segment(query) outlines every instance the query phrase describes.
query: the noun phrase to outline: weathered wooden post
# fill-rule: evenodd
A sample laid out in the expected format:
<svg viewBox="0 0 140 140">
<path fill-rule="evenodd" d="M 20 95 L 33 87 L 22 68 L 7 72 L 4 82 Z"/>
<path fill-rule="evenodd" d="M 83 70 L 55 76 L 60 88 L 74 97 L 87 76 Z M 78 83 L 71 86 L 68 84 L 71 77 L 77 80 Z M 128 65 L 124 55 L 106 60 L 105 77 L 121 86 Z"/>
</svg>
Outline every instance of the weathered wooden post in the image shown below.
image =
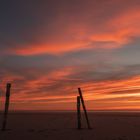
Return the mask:
<svg viewBox="0 0 140 140">
<path fill-rule="evenodd" d="M 84 102 L 83 95 L 82 97 L 82 92 L 80 88 L 78 88 L 78 90 L 82 104 L 85 115 L 87 123 L 88 129 L 91 129 L 88 117 L 86 109 Z"/>
<path fill-rule="evenodd" d="M 10 91 L 11 85 L 9 82 L 6 87 L 6 96 L 5 105 L 4 116 L 3 120 L 2 131 L 5 131 L 7 122 L 7 118 L 9 106 L 10 95 Z"/>
<path fill-rule="evenodd" d="M 81 117 L 80 104 L 80 96 L 77 96 L 77 123 L 78 127 L 76 128 L 81 129 Z"/>
</svg>

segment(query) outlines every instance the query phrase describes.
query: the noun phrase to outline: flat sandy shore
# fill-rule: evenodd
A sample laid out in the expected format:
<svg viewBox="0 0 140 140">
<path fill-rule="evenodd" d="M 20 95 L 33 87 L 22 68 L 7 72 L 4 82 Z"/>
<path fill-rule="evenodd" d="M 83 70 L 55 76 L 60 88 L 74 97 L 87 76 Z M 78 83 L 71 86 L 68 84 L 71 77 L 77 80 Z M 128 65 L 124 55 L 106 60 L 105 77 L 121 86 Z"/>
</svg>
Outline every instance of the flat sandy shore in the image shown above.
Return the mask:
<svg viewBox="0 0 140 140">
<path fill-rule="evenodd" d="M 91 125 L 93 129 L 90 130 L 86 129 L 86 125 L 84 117 L 82 118 L 83 124 L 83 129 L 81 130 L 77 130 L 77 120 L 76 112 L 66 112 L 34 113 L 23 113 L 19 112 L 21 113 L 10 113 L 8 117 L 7 131 L 4 132 L 0 131 L 0 140 L 140 140 L 140 113 L 120 113 L 107 112 L 89 113 L 89 117 Z M 0 114 L 0 122 L 2 125 L 2 114 Z"/>
</svg>

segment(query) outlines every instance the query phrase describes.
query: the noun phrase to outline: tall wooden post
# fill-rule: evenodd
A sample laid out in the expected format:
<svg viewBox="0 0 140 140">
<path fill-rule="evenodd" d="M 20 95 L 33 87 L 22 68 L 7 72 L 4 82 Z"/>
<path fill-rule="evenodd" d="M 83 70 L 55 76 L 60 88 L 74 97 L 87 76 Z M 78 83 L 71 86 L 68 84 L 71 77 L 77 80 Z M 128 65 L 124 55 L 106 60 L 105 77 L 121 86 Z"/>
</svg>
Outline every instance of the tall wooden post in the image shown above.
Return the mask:
<svg viewBox="0 0 140 140">
<path fill-rule="evenodd" d="M 81 117 L 80 104 L 80 96 L 77 96 L 77 123 L 78 127 L 76 128 L 81 129 Z"/>
<path fill-rule="evenodd" d="M 86 109 L 84 102 L 83 95 L 82 97 L 82 92 L 80 88 L 78 88 L 78 90 L 81 100 L 83 108 L 85 115 L 87 123 L 88 129 L 91 129 L 88 117 Z"/>
<path fill-rule="evenodd" d="M 5 131 L 7 122 L 8 111 L 9 107 L 10 93 L 11 84 L 9 82 L 6 87 L 6 96 L 5 105 L 4 116 L 3 120 L 2 131 Z"/>
</svg>

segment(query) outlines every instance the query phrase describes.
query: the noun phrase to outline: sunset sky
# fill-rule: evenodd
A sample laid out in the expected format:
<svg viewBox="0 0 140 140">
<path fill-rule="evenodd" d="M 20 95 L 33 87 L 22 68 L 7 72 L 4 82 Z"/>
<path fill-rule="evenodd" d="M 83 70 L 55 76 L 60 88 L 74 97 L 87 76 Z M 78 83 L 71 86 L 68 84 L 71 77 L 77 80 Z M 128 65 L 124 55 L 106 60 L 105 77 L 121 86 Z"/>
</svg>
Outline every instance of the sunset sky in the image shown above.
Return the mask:
<svg viewBox="0 0 140 140">
<path fill-rule="evenodd" d="M 0 102 L 0 110 L 4 108 L 5 84 L 10 81 L 12 84 L 10 109 L 15 110 L 74 110 L 76 107 L 76 97 L 78 94 L 77 88 L 81 86 L 86 103 L 87 108 L 90 110 L 140 110 L 140 0 L 2 0 L 0 4 Z"/>
</svg>

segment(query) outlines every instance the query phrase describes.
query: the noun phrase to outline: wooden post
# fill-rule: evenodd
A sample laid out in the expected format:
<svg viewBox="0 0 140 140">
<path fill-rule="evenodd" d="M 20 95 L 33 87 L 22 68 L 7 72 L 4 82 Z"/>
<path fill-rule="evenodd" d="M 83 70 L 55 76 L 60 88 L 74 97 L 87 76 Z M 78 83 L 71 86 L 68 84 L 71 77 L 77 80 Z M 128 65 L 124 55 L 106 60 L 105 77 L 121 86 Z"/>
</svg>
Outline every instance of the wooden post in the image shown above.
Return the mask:
<svg viewBox="0 0 140 140">
<path fill-rule="evenodd" d="M 81 117 L 80 104 L 80 96 L 77 96 L 77 123 L 78 127 L 76 128 L 81 129 Z"/>
<path fill-rule="evenodd" d="M 7 122 L 7 118 L 9 106 L 10 95 L 10 91 L 11 85 L 9 82 L 6 87 L 6 96 L 5 105 L 4 116 L 3 120 L 2 131 L 5 131 Z"/>
<path fill-rule="evenodd" d="M 85 115 L 87 123 L 88 129 L 91 129 L 88 117 L 86 109 L 84 102 L 83 95 L 82 97 L 82 92 L 80 88 L 78 88 L 78 90 L 81 100 L 83 108 Z"/>
</svg>

